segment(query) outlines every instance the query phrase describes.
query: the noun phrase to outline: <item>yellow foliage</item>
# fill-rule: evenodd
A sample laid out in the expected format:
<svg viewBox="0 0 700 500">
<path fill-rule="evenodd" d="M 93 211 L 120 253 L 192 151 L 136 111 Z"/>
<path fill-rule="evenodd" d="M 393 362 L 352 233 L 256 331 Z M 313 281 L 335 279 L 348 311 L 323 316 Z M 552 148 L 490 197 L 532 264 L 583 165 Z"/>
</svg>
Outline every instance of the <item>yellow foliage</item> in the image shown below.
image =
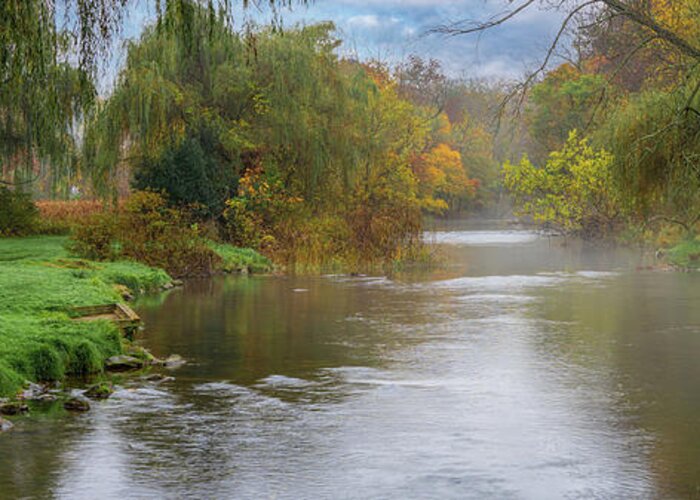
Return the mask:
<svg viewBox="0 0 700 500">
<path fill-rule="evenodd" d="M 579 139 L 574 129 L 562 150 L 552 152 L 544 166 L 540 168 L 533 165 L 526 156 L 516 166 L 507 162 L 504 166 L 504 185 L 512 195 L 517 214 L 529 216 L 537 223 L 547 227 L 552 227 L 570 233 L 581 233 L 587 236 L 598 236 L 612 229 L 620 215 L 619 202 L 610 169 L 613 159 L 611 154 L 603 150 L 594 150 L 585 139 Z"/>
<path fill-rule="evenodd" d="M 463 165 L 461 154 L 446 143 L 440 143 L 429 151 L 418 158 L 414 165 L 414 172 L 419 182 L 419 189 L 424 209 L 435 212 L 442 212 L 452 206 L 458 199 L 467 198 L 474 194 L 477 182 L 469 178 Z"/>
</svg>

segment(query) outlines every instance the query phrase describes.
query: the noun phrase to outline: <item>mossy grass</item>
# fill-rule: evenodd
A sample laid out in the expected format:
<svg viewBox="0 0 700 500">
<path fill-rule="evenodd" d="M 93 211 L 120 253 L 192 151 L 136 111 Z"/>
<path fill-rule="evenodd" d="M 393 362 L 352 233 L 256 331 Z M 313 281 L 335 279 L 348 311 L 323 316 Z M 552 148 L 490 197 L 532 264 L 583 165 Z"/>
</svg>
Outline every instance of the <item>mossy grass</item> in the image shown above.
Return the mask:
<svg viewBox="0 0 700 500">
<path fill-rule="evenodd" d="M 700 241 L 697 237 L 689 238 L 682 241 L 667 251 L 667 256 L 668 262 L 673 266 L 684 269 L 700 269 Z"/>
<path fill-rule="evenodd" d="M 252 249 L 235 247 L 231 245 L 213 242 L 209 242 L 210 247 L 222 260 L 221 267 L 224 272 L 230 273 L 243 271 L 255 273 L 263 273 L 271 271 L 273 268 L 272 263 L 268 259 Z"/>
<path fill-rule="evenodd" d="M 0 238 L 0 396 L 11 396 L 20 389 L 25 380 L 41 382 L 59 380 L 68 375 L 85 375 L 101 371 L 107 357 L 121 353 L 122 347 L 119 330 L 112 323 L 104 321 L 86 323 L 71 321 L 69 315 L 70 307 L 113 303 L 121 300 L 117 285 L 124 285 L 136 293 L 157 289 L 171 281 L 170 277 L 163 271 L 132 262 L 93 262 L 71 258 L 65 248 L 66 238 L 62 237 Z"/>
</svg>

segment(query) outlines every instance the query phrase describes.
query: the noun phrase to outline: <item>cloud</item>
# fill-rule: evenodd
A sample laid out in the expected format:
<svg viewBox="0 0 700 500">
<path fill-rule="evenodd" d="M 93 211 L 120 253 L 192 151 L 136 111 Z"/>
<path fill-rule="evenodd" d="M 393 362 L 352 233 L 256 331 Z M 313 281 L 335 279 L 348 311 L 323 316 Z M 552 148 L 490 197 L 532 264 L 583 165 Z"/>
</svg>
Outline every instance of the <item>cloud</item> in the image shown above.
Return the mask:
<svg viewBox="0 0 700 500">
<path fill-rule="evenodd" d="M 530 8 L 513 20 L 488 32 L 466 36 L 448 37 L 427 33 L 431 28 L 461 20 L 484 20 L 508 11 L 513 5 L 507 0 L 318 0 L 305 8 L 296 8 L 287 15 L 283 13 L 287 25 L 297 22 L 308 23 L 324 20 L 333 20 L 345 42 L 345 49 L 361 57 L 381 57 L 389 62 L 395 62 L 414 53 L 426 58 L 435 58 L 441 61 L 445 70 L 454 76 L 479 77 L 510 79 L 520 77 L 526 68 L 534 65 L 541 57 L 562 19 L 561 13 L 551 9 Z"/>
<path fill-rule="evenodd" d="M 376 28 L 380 26 L 380 24 L 378 16 L 371 14 L 373 15 L 359 15 L 350 17 L 347 21 L 348 26 L 354 26 L 366 28 Z"/>
<path fill-rule="evenodd" d="M 431 28 L 460 20 L 484 20 L 508 11 L 514 5 L 508 0 L 317 0 L 304 7 L 298 5 L 290 9 L 281 9 L 280 13 L 285 25 L 306 24 L 330 20 L 336 24 L 340 36 L 345 42 L 340 50 L 361 57 L 381 58 L 390 63 L 397 62 L 410 54 L 438 59 L 449 74 L 456 76 L 508 79 L 520 77 L 526 68 L 540 61 L 562 20 L 562 14 L 552 9 L 530 8 L 507 23 L 482 34 L 452 37 L 426 34 Z M 129 16 L 130 25 L 126 31 L 130 34 L 137 33 L 153 14 L 141 8 Z M 239 19 L 252 19 L 263 24 L 272 18 L 271 11 L 261 7 L 239 13 Z"/>
</svg>

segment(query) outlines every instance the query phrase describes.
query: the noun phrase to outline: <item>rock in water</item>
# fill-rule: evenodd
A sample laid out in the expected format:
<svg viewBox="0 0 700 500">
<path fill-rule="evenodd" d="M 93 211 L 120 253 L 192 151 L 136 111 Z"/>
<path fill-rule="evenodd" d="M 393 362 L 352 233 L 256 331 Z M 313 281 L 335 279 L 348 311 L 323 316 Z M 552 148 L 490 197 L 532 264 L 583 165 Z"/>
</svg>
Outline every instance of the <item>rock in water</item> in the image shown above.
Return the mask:
<svg viewBox="0 0 700 500">
<path fill-rule="evenodd" d="M 162 374 L 156 373 L 155 374 L 151 374 L 144 377 L 144 380 L 152 382 L 161 383 L 170 382 L 175 380 L 175 378 L 171 376 L 166 376 Z"/>
<path fill-rule="evenodd" d="M 8 431 L 13 428 L 14 425 L 8 420 L 1 418 L 0 419 L 0 432 L 4 432 Z"/>
<path fill-rule="evenodd" d="M 124 371 L 140 369 L 144 366 L 144 361 L 140 359 L 131 356 L 123 355 L 116 355 L 118 356 L 113 356 L 107 359 L 105 363 L 105 369 L 112 371 Z"/>
<path fill-rule="evenodd" d="M 87 388 L 83 395 L 91 399 L 107 399 L 112 395 L 114 391 L 113 387 L 111 383 L 98 383 Z"/>
<path fill-rule="evenodd" d="M 167 368 L 173 369 L 178 368 L 186 364 L 186 360 L 180 356 L 175 354 L 170 356 L 163 361 L 163 365 Z"/>
<path fill-rule="evenodd" d="M 19 397 L 25 400 L 37 400 L 42 398 L 48 391 L 48 387 L 33 383 L 29 383 L 27 389 L 23 391 Z"/>
<path fill-rule="evenodd" d="M 37 396 L 34 400 L 34 401 L 45 402 L 52 402 L 57 400 L 57 397 L 53 394 L 48 393 Z"/>
<path fill-rule="evenodd" d="M 29 411 L 29 409 L 27 405 L 20 402 L 12 401 L 14 402 L 8 402 L 0 405 L 0 414 L 5 415 L 19 415 L 17 414 L 25 413 Z"/>
<path fill-rule="evenodd" d="M 129 345 L 125 350 L 125 355 L 132 357 L 142 360 L 146 364 L 153 364 L 157 361 L 155 357 L 147 350 L 143 347 L 134 345 Z"/>
<path fill-rule="evenodd" d="M 73 397 L 64 402 L 64 408 L 69 411 L 82 412 L 86 412 L 90 410 L 90 405 L 88 401 L 84 399 Z"/>
</svg>

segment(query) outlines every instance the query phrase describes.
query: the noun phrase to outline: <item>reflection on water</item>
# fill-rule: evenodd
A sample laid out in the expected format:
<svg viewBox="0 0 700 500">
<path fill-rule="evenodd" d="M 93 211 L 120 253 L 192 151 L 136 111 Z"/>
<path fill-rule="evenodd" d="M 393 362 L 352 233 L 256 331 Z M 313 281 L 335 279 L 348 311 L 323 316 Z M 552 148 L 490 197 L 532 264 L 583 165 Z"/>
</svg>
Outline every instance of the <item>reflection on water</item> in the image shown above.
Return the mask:
<svg viewBox="0 0 700 500">
<path fill-rule="evenodd" d="M 177 371 L 174 383 L 130 382 L 86 416 L 18 420 L 15 432 L 0 436 L 0 498 L 75 498 L 607 498 L 692 497 L 700 495 L 700 366 L 695 359 L 700 347 L 700 275 L 635 271 L 641 257 L 632 250 L 592 248 L 511 229 L 502 230 L 447 230 L 432 236 L 443 247 L 450 265 L 430 273 L 409 272 L 393 276 L 254 277 L 194 281 L 168 295 L 142 302 L 138 308 L 149 326 L 141 341 L 158 354 L 180 353 L 192 362 Z"/>
</svg>

